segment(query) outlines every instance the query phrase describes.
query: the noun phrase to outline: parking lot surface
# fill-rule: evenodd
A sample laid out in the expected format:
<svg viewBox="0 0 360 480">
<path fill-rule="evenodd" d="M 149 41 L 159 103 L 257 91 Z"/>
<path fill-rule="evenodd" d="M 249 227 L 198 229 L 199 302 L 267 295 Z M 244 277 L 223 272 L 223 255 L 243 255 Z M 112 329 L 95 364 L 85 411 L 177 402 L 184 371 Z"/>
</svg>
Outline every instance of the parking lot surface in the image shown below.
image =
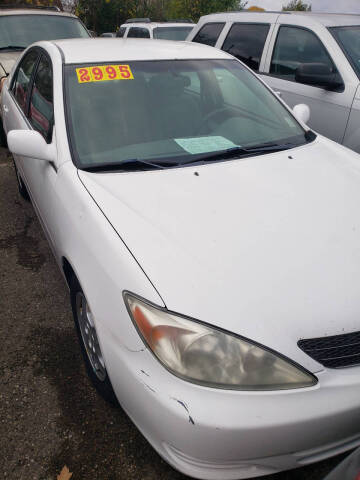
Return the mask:
<svg viewBox="0 0 360 480">
<path fill-rule="evenodd" d="M 158 456 L 120 408 L 111 407 L 100 398 L 90 384 L 85 373 L 75 333 L 68 297 L 68 292 L 31 205 L 18 195 L 13 164 L 7 150 L 0 148 L 0 381 L 0 412 L 1 426 L 0 445 L 1 471 L 3 478 L 14 480 L 55 480 L 65 464 L 73 473 L 72 480 L 116 480 L 120 479 L 153 480 L 183 480 L 187 477 L 175 471 Z M 343 459 L 344 455 L 312 466 L 263 478 L 267 480 L 320 480 Z"/>
</svg>

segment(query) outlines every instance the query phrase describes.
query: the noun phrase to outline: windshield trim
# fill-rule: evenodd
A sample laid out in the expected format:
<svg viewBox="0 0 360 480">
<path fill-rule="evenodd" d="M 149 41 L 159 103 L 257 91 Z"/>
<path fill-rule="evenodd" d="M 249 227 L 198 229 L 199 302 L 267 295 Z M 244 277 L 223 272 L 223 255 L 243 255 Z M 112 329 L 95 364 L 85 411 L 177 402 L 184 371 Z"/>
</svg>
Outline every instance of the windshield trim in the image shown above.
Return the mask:
<svg viewBox="0 0 360 480">
<path fill-rule="evenodd" d="M 78 170 L 89 171 L 101 171 L 101 165 L 93 165 L 84 164 L 80 162 L 78 153 L 75 147 L 74 134 L 74 130 L 70 112 L 71 108 L 69 98 L 70 98 L 68 76 L 67 72 L 68 67 L 79 66 L 105 65 L 107 64 L 147 62 L 155 63 L 173 61 L 193 61 L 197 62 L 219 60 L 240 63 L 242 67 L 246 69 L 256 80 L 261 82 L 262 84 L 284 108 L 298 125 L 303 132 L 304 136 L 304 143 L 295 146 L 289 150 L 307 145 L 314 142 L 318 135 L 316 135 L 310 140 L 307 139 L 307 134 L 313 131 L 309 128 L 306 130 L 293 113 L 291 108 L 281 100 L 269 86 L 263 81 L 248 67 L 235 58 L 220 58 L 222 59 L 212 58 L 207 59 L 199 58 L 187 58 L 175 60 L 171 59 L 128 60 L 122 59 L 102 61 L 98 61 L 79 63 L 65 63 L 63 59 L 63 97 L 65 121 L 68 141 L 72 162 Z M 172 168 L 182 168 L 194 166 L 191 162 L 180 165 L 170 165 L 165 170 Z M 223 160 L 217 160 L 215 163 L 226 161 L 239 160 L 238 158 L 227 158 Z M 256 156 L 256 154 L 252 153 L 241 158 L 246 158 Z M 117 165 L 117 170 L 121 171 L 120 165 Z M 204 161 L 205 164 L 213 163 L 210 161 Z M 148 169 L 145 171 L 151 171 L 154 169 Z M 109 171 L 114 170 L 109 168 Z"/>
<path fill-rule="evenodd" d="M 337 26 L 327 27 L 328 30 L 340 48 L 350 64 L 356 76 L 360 79 L 360 68 L 358 69 L 357 70 L 356 64 L 351 57 L 347 51 L 343 44 L 337 36 L 336 33 L 337 30 L 344 29 L 352 28 L 356 27 L 360 29 L 360 24 L 356 25 L 356 24 L 352 25 L 347 25 Z"/>
</svg>

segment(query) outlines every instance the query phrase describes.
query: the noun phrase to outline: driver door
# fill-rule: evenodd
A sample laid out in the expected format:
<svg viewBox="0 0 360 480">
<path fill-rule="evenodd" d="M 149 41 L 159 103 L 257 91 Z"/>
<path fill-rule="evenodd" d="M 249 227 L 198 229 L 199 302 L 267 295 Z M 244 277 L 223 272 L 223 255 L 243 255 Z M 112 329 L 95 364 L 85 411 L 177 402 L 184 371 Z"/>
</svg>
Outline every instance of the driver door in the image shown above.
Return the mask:
<svg viewBox="0 0 360 480">
<path fill-rule="evenodd" d="M 13 130 L 36 130 L 43 136 L 47 143 L 55 142 L 54 127 L 53 84 L 53 77 L 51 61 L 47 54 L 42 49 L 36 48 L 28 53 L 20 63 L 13 82 L 11 90 L 7 92 L 4 103 L 8 110 L 4 120 L 6 132 Z M 14 156 L 14 160 L 31 198 L 32 203 L 42 224 L 43 228 L 51 246 L 53 246 L 55 219 L 52 214 L 56 201 L 56 188 L 57 173 L 55 165 L 45 161 L 34 158 Z"/>
<path fill-rule="evenodd" d="M 309 29 L 296 25 L 277 25 L 271 58 L 268 62 L 268 74 L 262 78 L 276 91 L 280 92 L 283 100 L 292 108 L 297 104 L 304 103 L 310 107 L 311 113 L 309 124 L 314 130 L 342 144 L 355 92 L 356 86 L 343 80 L 343 87 L 336 91 L 330 91 L 320 87 L 308 85 L 296 82 L 295 77 L 295 71 L 300 64 L 309 63 L 322 63 L 328 66 L 334 73 L 339 71 L 325 46 L 320 39 L 318 35 Z"/>
<path fill-rule="evenodd" d="M 33 75 L 39 59 L 39 51 L 36 49 L 32 49 L 23 57 L 18 66 L 14 75 L 10 89 L 4 88 L 2 92 L 3 98 L 3 112 L 2 112 L 4 131 L 7 133 L 12 130 L 21 129 L 28 129 L 30 126 L 27 115 L 29 96 Z M 18 161 L 19 160 L 15 158 L 17 167 L 21 172 L 21 166 Z"/>
<path fill-rule="evenodd" d="M 55 219 L 53 213 L 56 202 L 56 190 L 57 170 L 55 165 L 49 162 L 33 158 L 25 158 L 21 160 L 22 167 L 33 203 L 51 245 L 53 245 L 54 231 L 55 227 Z M 34 74 L 29 101 L 28 112 L 28 120 L 32 129 L 37 131 L 43 136 L 47 143 L 55 142 L 54 123 L 53 78 L 52 66 L 50 59 L 44 51 L 41 55 Z"/>
</svg>

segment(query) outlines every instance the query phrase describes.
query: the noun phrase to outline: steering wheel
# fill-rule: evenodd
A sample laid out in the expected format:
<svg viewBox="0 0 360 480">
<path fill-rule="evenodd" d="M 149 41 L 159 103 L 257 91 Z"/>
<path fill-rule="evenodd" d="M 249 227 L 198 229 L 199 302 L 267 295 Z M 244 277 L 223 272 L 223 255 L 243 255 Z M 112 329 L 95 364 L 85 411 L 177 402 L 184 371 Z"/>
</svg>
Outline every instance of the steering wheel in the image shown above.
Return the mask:
<svg viewBox="0 0 360 480">
<path fill-rule="evenodd" d="M 214 128 L 218 123 L 223 123 L 223 122 L 227 117 L 229 118 L 237 116 L 235 112 L 230 112 L 232 111 L 225 107 L 220 107 L 208 113 L 203 119 L 203 121 L 196 133 L 197 134 L 204 133 L 203 131 L 206 126 L 211 127 L 212 125 L 211 126 L 212 123 Z M 223 117 L 223 120 L 219 122 L 218 117 Z"/>
</svg>

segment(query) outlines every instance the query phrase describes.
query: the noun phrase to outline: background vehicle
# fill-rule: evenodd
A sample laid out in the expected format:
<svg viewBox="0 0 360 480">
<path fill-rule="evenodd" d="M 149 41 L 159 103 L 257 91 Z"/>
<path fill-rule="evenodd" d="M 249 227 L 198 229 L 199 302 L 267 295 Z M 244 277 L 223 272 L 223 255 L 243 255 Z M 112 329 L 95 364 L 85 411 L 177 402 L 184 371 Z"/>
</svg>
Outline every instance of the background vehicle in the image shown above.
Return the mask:
<svg viewBox="0 0 360 480">
<path fill-rule="evenodd" d="M 184 41 L 196 24 L 194 24 L 187 20 L 181 20 L 165 22 L 151 22 L 151 20 L 147 18 L 141 19 L 128 19 L 125 24 L 122 25 L 116 35 L 117 37 L 132 38 L 139 38 L 162 39 L 180 41 Z"/>
<path fill-rule="evenodd" d="M 8 7 L 0 6 L 0 78 L 8 74 L 20 53 L 31 44 L 40 40 L 58 39 L 65 38 L 88 38 L 89 34 L 86 28 L 76 16 L 62 12 L 56 7 L 38 7 L 30 6 L 27 8 Z"/>
<path fill-rule="evenodd" d="M 310 126 L 322 134 L 360 153 L 360 17 L 356 15 L 324 14 L 297 12 L 268 13 L 264 12 L 238 12 L 214 14 L 202 17 L 196 27 L 190 34 L 187 40 L 217 47 L 235 56 L 259 74 L 276 91 L 280 92 L 284 101 L 291 107 L 299 103 L 306 103 L 311 107 Z"/>
<path fill-rule="evenodd" d="M 83 24 L 76 16 L 62 12 L 56 7 L 35 7 L 33 6 L 17 8 L 16 6 L 0 6 L 0 95 L 5 76 L 9 74 L 13 65 L 23 50 L 33 43 L 40 40 L 71 38 L 89 38 L 89 33 Z M 0 145 L 6 144 L 6 139 L 3 132 L 2 121 L 2 111 L 0 111 Z M 27 71 L 23 71 L 25 76 Z"/>
<path fill-rule="evenodd" d="M 118 401 L 157 451 L 176 469 L 198 478 L 226 480 L 258 476 L 307 464 L 360 445 L 359 363 L 360 259 L 360 188 L 358 155 L 310 131 L 271 90 L 245 66 L 223 51 L 185 42 L 110 39 L 39 42 L 25 51 L 4 85 L 1 106 L 5 111 L 4 125 L 15 161 L 20 193 L 29 195 L 69 288 L 77 332 L 90 378 L 105 398 Z"/>
</svg>

